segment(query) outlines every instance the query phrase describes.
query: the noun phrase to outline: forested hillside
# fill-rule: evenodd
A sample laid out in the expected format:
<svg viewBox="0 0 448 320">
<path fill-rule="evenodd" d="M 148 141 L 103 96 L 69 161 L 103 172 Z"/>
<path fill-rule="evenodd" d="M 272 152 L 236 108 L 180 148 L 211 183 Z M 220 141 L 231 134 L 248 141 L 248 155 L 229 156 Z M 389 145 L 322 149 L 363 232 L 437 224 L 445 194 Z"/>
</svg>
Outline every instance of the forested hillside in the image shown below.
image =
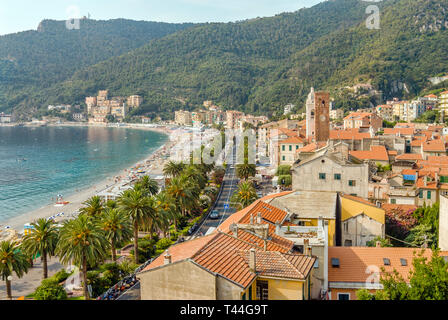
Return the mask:
<svg viewBox="0 0 448 320">
<path fill-rule="evenodd" d="M 65 80 L 73 75 L 75 71 L 79 70 L 115 56 L 121 55 L 127 52 L 140 47 L 153 39 L 160 38 L 180 30 L 192 26 L 192 24 L 173 24 L 127 20 L 121 19 L 106 21 L 99 21 L 84 19 L 80 21 L 80 29 L 68 30 L 64 21 L 43 20 L 37 30 L 0 36 L 0 107 L 13 107 L 17 104 L 24 104 L 28 102 L 27 95 L 43 89 Z"/>
<path fill-rule="evenodd" d="M 146 98 L 142 112 L 167 113 L 180 108 L 194 108 L 206 100 L 212 100 L 226 108 L 237 108 L 247 112 L 270 114 L 288 102 L 302 105 L 310 87 L 331 90 L 360 82 L 370 82 L 384 92 L 386 98 L 393 96 L 412 96 L 426 87 L 428 77 L 448 71 L 448 40 L 447 26 L 448 0 L 391 0 L 375 3 L 380 7 L 381 19 L 380 30 L 371 30 L 366 27 L 366 9 L 369 3 L 356 0 L 336 0 L 324 2 L 314 7 L 272 17 L 225 24 L 207 24 L 193 27 L 151 41 L 146 45 L 126 54 L 77 71 L 70 79 L 44 90 L 38 90 L 29 95 L 28 104 L 17 101 L 20 108 L 28 108 L 30 104 L 44 106 L 49 103 L 65 103 L 82 102 L 86 95 L 95 94 L 97 90 L 107 88 L 115 95 L 141 94 Z M 404 84 L 404 90 L 397 90 L 397 83 Z"/>
</svg>

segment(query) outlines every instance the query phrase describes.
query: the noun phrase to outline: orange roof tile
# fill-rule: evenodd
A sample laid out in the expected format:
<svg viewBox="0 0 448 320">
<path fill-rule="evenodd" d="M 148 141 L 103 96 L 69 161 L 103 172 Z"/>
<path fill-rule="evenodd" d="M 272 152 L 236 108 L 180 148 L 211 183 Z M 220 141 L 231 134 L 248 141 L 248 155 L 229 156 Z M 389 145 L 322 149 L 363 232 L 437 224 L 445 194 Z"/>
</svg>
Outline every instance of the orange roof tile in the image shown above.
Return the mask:
<svg viewBox="0 0 448 320">
<path fill-rule="evenodd" d="M 179 261 L 192 257 L 193 255 L 213 239 L 217 235 L 215 234 L 202 237 L 189 241 L 174 245 L 169 248 L 169 252 L 172 257 L 172 263 Z M 162 266 L 164 263 L 164 254 L 162 254 L 143 270 L 144 271 L 156 268 Z"/>
<path fill-rule="evenodd" d="M 402 174 L 405 175 L 417 175 L 417 171 L 416 170 L 408 169 L 404 169 L 403 171 L 402 169 Z"/>
<path fill-rule="evenodd" d="M 446 147 L 444 141 L 441 140 L 441 139 L 438 139 L 434 140 L 428 141 L 423 144 L 423 150 L 426 152 L 446 152 Z"/>
<path fill-rule="evenodd" d="M 329 254 L 328 279 L 330 283 L 335 282 L 365 283 L 372 274 L 372 272 L 379 272 L 383 274 L 380 268 L 384 267 L 386 273 L 393 273 L 394 269 L 407 281 L 409 274 L 413 267 L 412 263 L 414 258 L 414 252 L 417 254 L 421 252 L 421 249 L 409 248 L 387 248 L 365 247 L 328 247 Z M 338 258 L 340 265 L 338 268 L 332 266 L 332 258 Z M 431 250 L 427 249 L 424 253 L 424 257 L 430 258 L 432 254 Z M 390 260 L 390 266 L 385 266 L 383 259 L 386 258 Z M 407 266 L 402 266 L 400 259 L 407 259 Z M 367 272 L 369 266 L 376 266 L 374 270 Z"/>
<path fill-rule="evenodd" d="M 363 118 L 372 116 L 372 113 L 364 112 L 353 112 L 344 118 L 344 120 L 359 119 L 363 119 Z"/>
<path fill-rule="evenodd" d="M 349 129 L 347 130 L 330 130 L 330 139 L 333 140 L 360 140 L 372 138 L 369 132 L 360 133 L 358 129 Z"/>
<path fill-rule="evenodd" d="M 434 181 L 426 182 L 426 186 L 425 187 L 425 183 L 424 179 L 426 179 L 426 176 L 424 176 L 418 179 L 416 184 L 417 188 L 424 189 L 429 189 L 436 190 L 438 187 L 438 183 Z"/>
<path fill-rule="evenodd" d="M 415 133 L 415 129 L 413 128 L 384 128 L 384 135 L 412 135 Z"/>
<path fill-rule="evenodd" d="M 374 204 L 369 201 L 365 199 L 360 197 L 347 194 L 342 194 L 341 197 L 344 198 L 355 201 L 361 202 L 361 203 L 375 207 L 377 207 Z"/>
<path fill-rule="evenodd" d="M 294 137 L 290 137 L 287 139 L 283 140 L 278 143 L 282 144 L 300 144 L 304 143 L 303 139 L 299 138 L 301 137 L 296 136 Z"/>
<path fill-rule="evenodd" d="M 389 157 L 386 148 L 383 146 L 371 146 L 371 147 L 370 151 L 350 151 L 350 155 L 351 155 L 356 158 L 362 160 L 371 160 L 388 161 Z"/>
<path fill-rule="evenodd" d="M 309 152 L 313 152 L 322 148 L 326 146 L 328 144 L 325 142 L 319 142 L 317 143 L 312 143 L 307 145 L 303 147 L 298 149 L 296 152 L 296 153 Z"/>
<path fill-rule="evenodd" d="M 423 160 L 423 158 L 421 154 L 400 154 L 402 155 L 398 155 L 395 159 L 396 161 L 403 160 Z"/>
</svg>

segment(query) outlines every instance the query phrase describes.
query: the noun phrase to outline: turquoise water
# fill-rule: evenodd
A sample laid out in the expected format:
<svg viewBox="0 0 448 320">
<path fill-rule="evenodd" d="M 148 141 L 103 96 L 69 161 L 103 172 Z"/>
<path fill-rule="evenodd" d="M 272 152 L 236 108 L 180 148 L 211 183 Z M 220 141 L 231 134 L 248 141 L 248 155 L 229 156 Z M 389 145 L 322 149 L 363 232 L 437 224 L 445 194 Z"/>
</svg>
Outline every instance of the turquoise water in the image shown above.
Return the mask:
<svg viewBox="0 0 448 320">
<path fill-rule="evenodd" d="M 59 194 L 70 196 L 80 189 L 90 187 L 124 169 L 136 163 L 155 151 L 167 141 L 167 136 L 157 132 L 119 128 L 67 127 L 42 127 L 38 128 L 16 127 L 0 127 L 0 222 L 8 220 L 23 213 L 40 208 L 50 203 Z"/>
</svg>

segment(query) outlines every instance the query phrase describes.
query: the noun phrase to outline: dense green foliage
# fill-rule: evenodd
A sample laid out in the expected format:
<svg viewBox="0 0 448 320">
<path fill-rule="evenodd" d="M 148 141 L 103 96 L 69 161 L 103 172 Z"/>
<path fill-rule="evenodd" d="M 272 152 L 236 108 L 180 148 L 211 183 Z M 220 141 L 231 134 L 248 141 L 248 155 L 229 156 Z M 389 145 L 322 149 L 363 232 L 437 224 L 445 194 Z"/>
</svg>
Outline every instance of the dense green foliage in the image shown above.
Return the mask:
<svg viewBox="0 0 448 320">
<path fill-rule="evenodd" d="M 28 98 L 28 94 L 38 91 L 70 78 L 74 72 L 112 57 L 121 55 L 129 51 L 140 47 L 153 39 L 163 37 L 171 33 L 190 27 L 192 24 L 172 24 L 119 19 L 106 21 L 98 21 L 85 19 L 80 21 L 80 29 L 68 30 L 65 25 L 65 21 L 43 20 L 36 31 L 27 31 L 0 37 L 0 109 L 14 107 L 18 105 L 29 108 L 34 106 Z M 62 98 L 60 92 L 48 99 L 48 103 L 59 103 Z"/>
<path fill-rule="evenodd" d="M 34 300 L 66 300 L 67 298 L 67 294 L 63 286 L 59 285 L 59 282 L 52 278 L 48 279 L 43 280 L 41 285 L 37 288 L 33 296 Z"/>
<path fill-rule="evenodd" d="M 247 112 L 277 114 L 283 104 L 293 103 L 301 107 L 311 86 L 332 91 L 336 106 L 346 110 L 371 105 L 372 97 L 361 95 L 355 104 L 341 87 L 358 83 L 370 83 L 383 92 L 386 98 L 393 96 L 406 97 L 415 95 L 428 86 L 428 77 L 447 71 L 448 34 L 444 25 L 439 31 L 429 31 L 429 25 L 436 19 L 445 22 L 444 10 L 448 7 L 446 0 L 393 0 L 376 3 L 381 9 L 381 30 L 372 30 L 365 27 L 367 3 L 355 0 L 325 1 L 313 7 L 268 18 L 256 19 L 233 23 L 214 23 L 195 26 L 152 41 L 146 45 L 126 54 L 78 71 L 68 80 L 44 90 L 35 90 L 30 93 L 28 105 L 43 106 L 51 102 L 67 103 L 82 102 L 86 95 L 95 94 L 99 88 L 107 88 L 115 95 L 142 94 L 146 103 L 134 113 L 168 117 L 175 108 L 193 109 L 206 100 L 213 100 L 227 108 L 238 108 Z M 17 95 L 14 104 L 22 104 L 25 100 Z M 7 105 L 11 106 L 13 99 L 7 99 Z"/>
</svg>

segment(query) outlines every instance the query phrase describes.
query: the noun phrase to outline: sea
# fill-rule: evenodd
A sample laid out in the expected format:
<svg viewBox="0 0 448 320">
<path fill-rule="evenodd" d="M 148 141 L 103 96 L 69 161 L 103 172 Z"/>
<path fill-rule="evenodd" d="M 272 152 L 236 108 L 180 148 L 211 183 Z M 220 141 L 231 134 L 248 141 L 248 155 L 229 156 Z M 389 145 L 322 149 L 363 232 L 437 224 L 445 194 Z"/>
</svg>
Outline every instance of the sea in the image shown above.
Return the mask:
<svg viewBox="0 0 448 320">
<path fill-rule="evenodd" d="M 168 136 L 158 132 L 126 128 L 82 127 L 0 127 L 0 223 L 55 202 L 56 197 L 60 194 L 66 197 L 74 194 L 79 190 L 93 186 L 98 182 L 104 180 L 144 159 L 163 145 L 168 141 Z"/>
</svg>

